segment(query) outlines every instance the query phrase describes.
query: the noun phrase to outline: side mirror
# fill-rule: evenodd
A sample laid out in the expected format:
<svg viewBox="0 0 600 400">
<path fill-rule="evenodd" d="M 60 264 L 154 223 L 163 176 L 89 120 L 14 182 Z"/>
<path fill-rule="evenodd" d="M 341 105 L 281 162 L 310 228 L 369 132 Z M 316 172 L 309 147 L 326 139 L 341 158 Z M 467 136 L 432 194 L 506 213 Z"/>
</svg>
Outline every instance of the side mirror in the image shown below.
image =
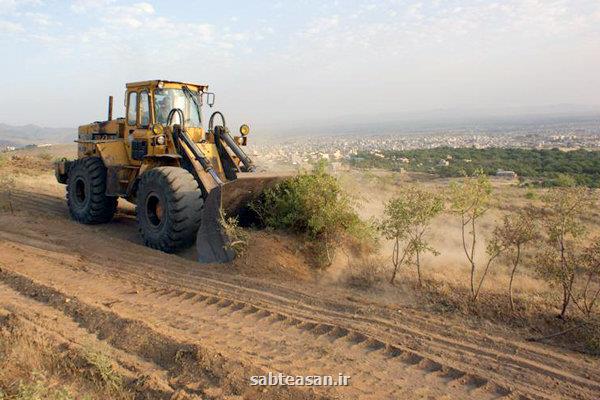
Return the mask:
<svg viewBox="0 0 600 400">
<path fill-rule="evenodd" d="M 206 94 L 207 98 L 207 102 L 208 106 L 212 108 L 215 102 L 215 94 L 211 92 L 207 92 Z"/>
</svg>

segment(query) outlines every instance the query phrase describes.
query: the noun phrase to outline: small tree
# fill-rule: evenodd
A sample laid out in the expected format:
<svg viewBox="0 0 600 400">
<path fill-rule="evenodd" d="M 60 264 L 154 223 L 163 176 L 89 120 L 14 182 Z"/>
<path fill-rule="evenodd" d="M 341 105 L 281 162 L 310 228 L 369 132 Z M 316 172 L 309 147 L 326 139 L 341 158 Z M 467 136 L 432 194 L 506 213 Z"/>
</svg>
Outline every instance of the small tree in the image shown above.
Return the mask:
<svg viewBox="0 0 600 400">
<path fill-rule="evenodd" d="M 579 259 L 578 266 L 575 270 L 576 274 L 582 276 L 582 281 L 581 288 L 577 293 L 572 290 L 571 297 L 573 302 L 586 318 L 589 318 L 596 307 L 598 299 L 600 296 L 600 237 L 596 237 L 591 244 L 584 248 Z"/>
<path fill-rule="evenodd" d="M 505 215 L 501 226 L 496 227 L 493 234 L 495 239 L 500 245 L 504 249 L 509 252 L 509 257 L 511 265 L 511 271 L 508 290 L 509 294 L 510 307 L 514 312 L 513 287 L 513 283 L 517 269 L 522 260 L 523 247 L 525 246 L 535 238 L 537 231 L 537 227 L 534 219 L 530 211 L 521 211 L 516 213 Z"/>
<path fill-rule="evenodd" d="M 573 285 L 575 281 L 578 264 L 580 263 L 582 240 L 585 233 L 585 227 L 581 219 L 582 212 L 593 203 L 588 189 L 581 187 L 551 188 L 543 197 L 545 207 L 541 212 L 544 229 L 546 233 L 546 239 L 536 257 L 536 263 L 543 277 L 553 284 L 562 288 L 562 300 L 560 317 L 564 319 L 572 296 Z"/>
<path fill-rule="evenodd" d="M 425 235 L 433 218 L 443 210 L 443 200 L 441 196 L 417 188 L 411 187 L 403 190 L 401 194 L 388 202 L 385 207 L 384 218 L 379 227 L 386 238 L 394 241 L 392 260 L 394 268 L 390 281 L 393 285 L 399 267 L 404 263 L 416 265 L 419 285 L 422 286 L 421 269 L 421 257 L 423 253 L 430 252 L 435 255 L 439 253 L 425 240 Z"/>
<path fill-rule="evenodd" d="M 451 202 L 451 211 L 460 217 L 461 227 L 461 238 L 464 252 L 470 265 L 470 288 L 472 301 L 476 301 L 493 260 L 499 255 L 502 250 L 501 244 L 495 240 L 490 241 L 486 247 L 486 253 L 488 257 L 482 274 L 479 281 L 478 285 L 475 284 L 477 268 L 475 251 L 478 238 L 477 229 L 477 224 L 480 218 L 486 213 L 490 206 L 492 193 L 492 189 L 491 184 L 488 178 L 482 170 L 478 170 L 473 176 L 464 178 L 461 182 L 452 182 L 450 186 Z"/>
</svg>

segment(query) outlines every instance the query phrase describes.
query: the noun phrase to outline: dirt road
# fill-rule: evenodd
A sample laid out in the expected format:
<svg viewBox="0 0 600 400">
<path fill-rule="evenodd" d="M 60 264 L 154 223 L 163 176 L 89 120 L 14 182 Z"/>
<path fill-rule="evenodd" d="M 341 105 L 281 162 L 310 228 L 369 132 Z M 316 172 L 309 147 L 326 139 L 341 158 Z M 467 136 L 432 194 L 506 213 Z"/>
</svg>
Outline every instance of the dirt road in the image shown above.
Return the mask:
<svg viewBox="0 0 600 400">
<path fill-rule="evenodd" d="M 245 277 L 200 266 L 183 256 L 163 254 L 140 245 L 134 221 L 128 210 L 122 210 L 110 225 L 84 226 L 70 221 L 60 186 L 49 186 L 44 189 L 25 189 L 12 194 L 17 211 L 0 215 L 0 310 L 17 314 L 39 328 L 70 342 L 100 341 L 111 348 L 122 369 L 145 376 L 150 398 L 176 398 L 182 393 L 203 398 L 276 398 L 418 399 L 559 398 L 592 399 L 600 395 L 600 369 L 597 360 L 564 350 L 517 340 L 487 327 L 475 330 L 408 307 L 391 307 L 359 300 L 344 290 L 323 285 Z M 348 387 L 311 388 L 250 386 L 250 376 L 271 373 L 294 375 L 350 375 Z"/>
</svg>

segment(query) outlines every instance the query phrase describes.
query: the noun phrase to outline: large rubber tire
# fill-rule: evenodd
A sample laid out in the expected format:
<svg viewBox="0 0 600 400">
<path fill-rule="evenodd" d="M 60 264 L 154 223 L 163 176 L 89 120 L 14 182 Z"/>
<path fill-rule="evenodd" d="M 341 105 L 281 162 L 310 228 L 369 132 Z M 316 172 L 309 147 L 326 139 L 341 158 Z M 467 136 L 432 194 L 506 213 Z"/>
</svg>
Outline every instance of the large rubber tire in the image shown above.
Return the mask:
<svg viewBox="0 0 600 400">
<path fill-rule="evenodd" d="M 138 188 L 136 212 L 139 230 L 145 244 L 149 247 L 170 253 L 189 246 L 194 243 L 201 219 L 201 210 L 203 205 L 202 194 L 192 174 L 182 168 L 165 166 L 154 168 L 142 174 Z"/>
<path fill-rule="evenodd" d="M 112 218 L 117 208 L 117 197 L 105 196 L 106 188 L 106 179 L 107 171 L 101 159 L 96 157 L 89 157 L 74 161 L 69 170 L 67 182 L 67 201 L 71 217 L 78 222 L 86 224 L 97 224 L 109 222 Z"/>
</svg>

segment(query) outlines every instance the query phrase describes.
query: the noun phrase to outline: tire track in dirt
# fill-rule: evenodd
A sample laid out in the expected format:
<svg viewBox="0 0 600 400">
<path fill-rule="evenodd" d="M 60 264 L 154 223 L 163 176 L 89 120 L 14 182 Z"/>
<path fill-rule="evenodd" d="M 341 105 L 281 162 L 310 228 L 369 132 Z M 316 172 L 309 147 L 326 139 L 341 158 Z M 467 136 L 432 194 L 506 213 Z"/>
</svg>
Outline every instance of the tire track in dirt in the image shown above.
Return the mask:
<svg viewBox="0 0 600 400">
<path fill-rule="evenodd" d="M 142 274 L 131 274 L 131 265 L 126 268 L 122 268 L 123 264 L 120 266 L 111 266 L 110 262 L 100 265 L 93 265 L 93 270 L 98 270 L 107 269 L 111 271 L 110 274 L 114 276 L 120 276 L 123 281 L 133 282 L 140 281 L 141 278 L 145 279 L 144 283 L 150 280 L 154 280 L 156 284 L 163 287 L 166 285 L 176 284 L 178 287 L 183 288 L 189 287 L 190 277 L 186 277 L 187 282 L 174 282 L 173 276 L 170 276 L 168 280 L 160 280 L 156 281 L 156 276 L 150 277 L 148 275 L 149 270 L 148 269 Z M 524 375 L 525 379 L 518 376 L 511 376 L 511 380 L 524 383 L 526 388 L 536 376 L 532 376 L 525 368 L 518 371 L 518 373 Z M 436 345 L 436 343 L 430 341 L 425 344 L 429 347 L 426 350 L 428 353 L 438 357 L 447 357 L 449 353 L 446 351 L 436 355 L 436 351 L 431 351 Z M 474 362 L 479 357 L 478 352 L 473 355 L 457 354 L 457 349 L 451 349 L 455 354 L 456 358 L 462 358 L 467 359 L 469 363 Z M 398 334 L 391 336 L 387 334 L 391 338 L 390 340 L 400 341 L 400 343 L 407 341 L 410 343 L 414 342 L 414 338 L 409 335 L 403 338 L 398 338 Z M 217 290 L 222 293 L 225 293 L 222 283 L 214 282 L 210 284 L 213 291 Z M 184 290 L 178 289 L 171 289 L 178 293 L 182 293 L 183 296 L 193 296 L 194 294 Z M 491 374 L 492 377 L 497 381 L 501 382 L 505 379 L 502 374 Z M 352 320 L 346 322 L 351 326 L 357 326 L 355 320 L 360 319 L 358 316 L 354 316 Z M 245 291 L 238 287 L 234 286 L 236 294 L 239 295 Z M 319 315 L 313 306 L 308 309 L 314 316 Z M 49 258 L 50 263 L 60 263 L 58 259 Z M 385 337 L 385 335 L 381 335 L 381 330 L 375 332 L 375 334 Z M 397 326 L 391 325 L 397 331 L 402 331 Z M 464 367 L 468 364 L 463 361 L 463 364 L 459 366 L 464 369 Z M 256 303 L 257 301 L 256 296 L 250 299 Z M 528 391 L 535 393 L 536 391 L 528 387 Z M 330 314 L 330 311 L 325 310 L 322 314 Z M 484 371 L 487 376 L 490 376 L 490 372 L 491 371 Z M 147 263 L 141 267 L 143 268 L 148 268 Z M 302 305 L 296 304 L 296 308 L 301 308 Z M 505 383 L 505 386 L 510 387 L 511 383 Z M 121 255 L 117 254 L 115 256 L 120 259 Z M 494 363 L 496 360 L 490 360 L 489 363 Z M 172 275 L 173 271 L 172 270 L 167 273 Z M 265 297 L 269 297 L 267 293 L 264 293 Z M 39 258 L 44 258 L 44 255 L 40 255 Z M 146 279 L 141 275 L 146 274 Z M 90 277 L 87 276 L 81 279 L 86 279 Z M 294 311 L 298 314 L 298 310 Z M 152 275 L 156 275 L 153 272 Z M 176 303 L 180 303 L 178 300 Z"/>
<path fill-rule="evenodd" d="M 20 190 L 15 190 L 11 192 L 11 199 L 14 204 L 14 208 L 46 214 L 52 214 L 56 216 L 61 216 L 65 215 L 68 216 L 68 209 L 65 204 L 64 200 L 51 195 L 36 193 Z"/>
<path fill-rule="evenodd" d="M 164 287 L 167 285 L 173 287 L 173 293 L 182 293 L 183 296 L 194 296 L 194 293 L 187 290 L 181 290 L 190 287 L 190 282 L 198 280 L 186 275 L 181 281 L 173 278 L 174 272 L 172 268 L 165 270 L 165 278 L 169 275 L 168 279 L 161 279 L 155 268 L 148 269 L 149 264 L 142 264 L 140 268 L 146 268 L 145 272 L 133 273 L 132 269 L 138 268 L 129 265 L 125 268 L 124 264 L 117 266 L 113 266 L 109 263 L 97 264 L 92 265 L 94 270 L 108 270 L 112 276 L 118 276 L 122 280 L 128 282 L 153 282 L 152 287 Z M 459 364 L 459 368 L 465 369 L 469 363 L 480 363 L 485 365 L 485 362 L 481 362 L 481 351 L 477 348 L 470 354 L 461 353 L 459 345 L 454 348 L 447 348 L 442 351 L 435 351 L 439 346 L 436 342 L 430 340 L 425 343 L 425 350 L 423 350 L 424 346 L 420 346 L 420 350 L 435 357 L 441 357 L 448 358 L 449 353 L 451 355 L 450 359 L 463 359 L 463 363 Z M 503 373 L 490 374 L 491 371 L 484 371 L 486 376 L 491 376 L 495 381 L 504 382 L 503 387 L 509 387 L 515 383 L 520 383 L 524 384 L 526 388 L 531 385 L 527 390 L 535 394 L 536 390 L 531 391 L 531 387 L 535 387 L 533 380 L 541 377 L 538 375 L 532 375 L 525 366 L 515 372 L 523 376 L 513 374 L 511 383 L 506 383 L 504 376 L 508 376 L 505 371 L 499 371 Z M 409 346 L 415 348 L 411 344 L 415 341 L 414 337 L 409 334 L 399 337 L 398 332 L 402 332 L 402 326 L 387 323 L 388 328 L 382 330 L 393 330 L 395 335 L 390 335 L 389 332 L 381 332 L 382 328 L 374 331 L 374 336 L 387 337 L 389 342 L 409 343 Z M 328 310 L 317 310 L 312 306 L 308 306 L 308 312 L 316 317 L 329 316 L 333 318 L 337 318 L 342 323 L 351 326 L 360 327 L 359 323 L 362 317 L 354 314 L 349 321 L 347 316 L 341 315 L 337 312 L 333 312 Z M 214 282 L 209 279 L 208 286 L 202 289 L 211 289 L 203 293 L 217 292 L 222 293 L 234 293 L 238 296 L 243 295 L 246 290 L 234 285 L 225 284 L 222 282 Z M 273 307 L 273 303 L 265 303 L 262 299 L 258 300 L 259 295 L 269 298 L 272 294 L 265 292 L 256 292 L 259 294 L 250 296 L 249 299 L 255 304 L 261 304 L 261 307 Z M 285 305 L 279 300 L 279 307 L 290 307 L 296 315 L 301 311 L 307 312 L 306 305 L 294 302 L 293 306 Z M 38 258 L 47 258 L 49 263 L 57 264 L 61 262 L 58 258 L 48 257 L 48 255 L 39 255 Z M 576 391 L 568 387 L 563 389 L 567 393 L 575 393 Z M 374 322 L 370 320 L 364 330 L 368 332 L 370 327 Z M 113 255 L 118 259 L 128 258 L 118 253 Z M 567 379 L 562 379 L 565 374 L 557 376 L 559 381 L 570 381 Z M 488 364 L 498 364 L 497 360 L 491 359 Z M 426 338 L 428 334 L 416 331 L 418 334 Z M 180 307 L 180 301 L 176 299 L 176 303 L 173 307 Z M 228 289 L 235 289 L 232 291 Z"/>
<path fill-rule="evenodd" d="M 345 315 L 318 310 L 311 306 L 309 314 L 299 314 L 298 310 L 286 310 L 280 307 L 280 311 L 297 315 L 302 315 L 303 318 L 312 318 L 312 322 L 304 325 L 307 330 L 313 331 L 318 335 L 333 331 L 339 334 L 348 335 L 350 330 L 346 327 L 363 328 L 363 332 L 372 331 L 371 336 L 386 337 L 386 341 L 392 342 L 413 341 L 416 336 L 427 339 L 430 354 L 441 356 L 430 351 L 441 347 L 435 335 L 427 334 L 383 321 L 371 318 L 362 318 L 356 315 L 350 320 Z M 484 358 L 491 363 L 517 363 L 519 367 L 512 367 L 519 373 L 534 371 L 562 381 L 570 381 L 588 388 L 593 392 L 597 390 L 599 386 L 593 382 L 587 382 L 567 373 L 544 367 L 530 361 L 517 359 L 494 352 L 487 352 L 480 347 L 475 348 L 453 341 L 444 340 L 443 344 L 448 345 L 443 349 L 447 354 L 448 348 L 457 353 L 461 353 L 471 361 L 477 356 L 480 360 Z M 183 290 L 180 286 L 169 289 L 153 289 L 153 293 L 157 293 L 159 297 L 164 298 L 175 306 L 184 307 L 189 300 L 199 296 L 203 298 L 207 296 L 212 297 L 214 304 L 224 297 L 218 297 L 207 295 L 200 295 L 188 290 Z M 251 308 L 257 312 L 270 313 L 274 304 L 258 305 L 256 301 L 252 303 L 243 303 L 239 301 L 221 300 L 227 307 Z M 359 342 L 369 340 L 369 346 L 376 350 L 385 346 L 380 341 L 371 339 L 362 334 L 357 334 L 362 338 Z M 297 319 L 281 312 L 275 312 L 277 319 L 291 319 L 297 323 Z M 333 325 L 323 321 L 322 316 L 328 316 L 334 319 L 339 325 Z M 405 336 L 399 338 L 399 332 L 408 332 Z M 379 329 L 369 329 L 373 324 L 377 324 Z M 393 334 L 385 333 L 381 330 L 393 331 Z M 531 380 L 525 379 L 524 383 L 531 384 Z M 368 324 L 360 324 L 364 320 Z M 425 360 L 426 364 L 432 360 Z M 504 380 L 500 376 L 499 380 Z"/>
<path fill-rule="evenodd" d="M 112 306 L 116 312 L 103 311 L 87 303 L 81 295 L 72 297 L 12 271 L 2 270 L 0 280 L 22 294 L 57 308 L 117 347 L 125 351 L 129 349 L 164 368 L 173 368 L 163 360 L 176 358 L 176 351 L 192 352 L 186 343 L 203 343 L 206 348 L 214 348 L 227 359 L 236 355 L 243 365 L 294 375 L 337 375 L 342 364 L 344 373 L 352 376 L 352 387 L 341 389 L 340 393 L 351 398 L 412 398 L 410 393 L 419 393 L 437 397 L 492 399 L 511 395 L 511 390 L 499 386 L 485 378 L 452 368 L 414 352 L 391 345 L 358 332 L 334 325 L 306 321 L 244 303 L 213 296 L 189 297 L 187 301 L 203 311 L 191 313 L 179 305 L 187 293 L 166 291 L 160 292 L 149 291 L 135 296 L 136 302 L 123 300 Z M 92 290 L 93 284 L 83 286 L 75 276 L 69 276 L 67 280 L 77 282 L 82 292 L 95 299 L 104 300 L 107 294 Z M 124 337 L 145 337 L 149 342 L 136 349 L 136 344 L 120 340 Z M 143 315 L 151 328 L 142 327 L 141 323 L 131 318 L 132 315 Z M 121 289 L 116 282 L 108 282 L 113 291 Z M 168 326 L 164 333 L 155 329 L 164 325 Z M 157 298 L 164 307 L 156 306 Z"/>
<path fill-rule="evenodd" d="M 280 312 L 260 308 L 248 303 L 212 296 L 196 295 L 188 292 L 175 290 L 154 290 L 144 295 L 150 299 L 157 295 L 161 298 L 166 298 L 167 303 L 175 303 L 189 309 L 191 304 L 197 304 L 203 306 L 207 311 L 216 314 L 213 320 L 217 322 L 240 312 L 243 318 L 254 320 L 255 324 L 264 325 L 266 329 L 272 329 L 299 334 L 305 334 L 312 335 L 318 341 L 323 340 L 339 344 L 344 348 L 356 346 L 360 351 L 357 358 L 369 363 L 367 354 L 374 358 L 379 351 L 386 358 L 393 358 L 397 357 L 412 368 L 419 369 L 436 374 L 449 382 L 455 379 L 459 379 L 475 388 L 485 385 L 489 388 L 494 387 L 496 393 L 506 395 L 510 393 L 508 389 L 497 387 L 480 377 L 466 374 L 466 373 L 440 364 L 423 356 L 365 335 L 359 332 L 331 324 L 302 320 Z M 375 369 L 380 360 L 373 360 L 372 364 Z"/>
<path fill-rule="evenodd" d="M 113 312 L 93 306 L 50 287 L 36 283 L 23 275 L 0 270 L 0 281 L 23 296 L 34 299 L 39 303 L 49 306 L 70 318 L 80 327 L 95 335 L 99 339 L 108 343 L 115 348 L 138 357 L 157 366 L 170 373 L 185 376 L 186 391 L 199 395 L 206 395 L 205 391 L 220 392 L 226 396 L 242 396 L 246 398 L 283 399 L 325 399 L 330 397 L 317 395 L 308 390 L 299 390 L 294 388 L 278 387 L 259 388 L 248 385 L 246 374 L 258 375 L 266 373 L 254 365 L 243 364 L 236 360 L 231 360 L 198 344 L 181 341 L 153 329 L 143 322 L 122 317 Z M 203 391 L 193 388 L 198 386 L 204 387 Z"/>
<path fill-rule="evenodd" d="M 476 362 L 483 365 L 502 365 L 504 375 L 507 369 L 516 374 L 524 374 L 524 378 L 516 377 L 524 384 L 531 384 L 536 387 L 536 380 L 543 376 L 586 387 L 593 391 L 598 390 L 599 385 L 593 381 L 582 379 L 565 371 L 558 370 L 524 358 L 518 357 L 484 348 L 478 345 L 474 346 L 468 343 L 446 338 L 433 332 L 436 327 L 426 330 L 416 329 L 410 326 L 410 321 L 404 321 L 400 324 L 372 317 L 364 317 L 354 313 L 351 318 L 346 314 L 296 303 L 284 304 L 279 297 L 276 301 L 266 302 L 264 298 L 270 298 L 271 292 L 254 292 L 249 298 L 255 304 L 259 303 L 264 307 L 272 306 L 274 302 L 280 307 L 288 307 L 290 311 L 304 316 L 317 315 L 321 317 L 325 316 L 336 319 L 347 326 L 360 327 L 368 331 L 373 330 L 374 334 L 387 336 L 392 340 L 400 340 L 412 343 L 417 339 L 423 342 L 421 349 L 425 346 L 427 351 L 441 357 L 445 357 L 452 353 L 457 359 L 468 358 L 468 363 Z M 175 285 L 179 288 L 190 288 L 196 290 L 203 290 L 207 293 L 227 293 L 231 296 L 239 296 L 247 289 L 241 290 L 237 285 L 227 288 L 222 281 L 211 281 L 208 277 L 209 286 L 191 284 L 191 278 L 188 274 L 180 280 L 173 278 L 173 270 L 169 268 L 164 279 L 160 279 L 155 275 L 147 279 L 153 280 L 160 285 Z M 125 272 L 121 267 L 109 267 L 113 274 L 120 274 L 124 279 L 134 281 L 141 279 L 148 271 L 137 273 L 132 273 L 132 268 L 127 268 Z M 543 374 L 539 376 L 532 375 L 531 370 Z M 497 373 L 497 379 L 502 380 L 502 373 Z M 394 336 L 388 333 L 383 331 L 394 331 Z M 437 354 L 434 349 L 441 349 Z M 147 264 L 140 268 L 148 268 Z M 397 337 L 401 333 L 405 334 L 401 337 Z M 488 374 L 493 371 L 486 371 Z"/>
<path fill-rule="evenodd" d="M 40 334 L 51 341 L 52 345 L 73 355 L 72 349 L 76 350 L 75 356 L 91 351 L 101 352 L 116 362 L 116 372 L 130 382 L 130 386 L 134 387 L 136 391 L 144 393 L 146 399 L 170 399 L 179 390 L 170 384 L 168 373 L 155 364 L 115 348 L 102 341 L 82 327 L 72 319 L 52 308 L 31 298 L 22 295 L 5 284 L 0 283 L 0 329 L 3 325 L 20 336 L 34 331 L 36 336 Z"/>
</svg>

